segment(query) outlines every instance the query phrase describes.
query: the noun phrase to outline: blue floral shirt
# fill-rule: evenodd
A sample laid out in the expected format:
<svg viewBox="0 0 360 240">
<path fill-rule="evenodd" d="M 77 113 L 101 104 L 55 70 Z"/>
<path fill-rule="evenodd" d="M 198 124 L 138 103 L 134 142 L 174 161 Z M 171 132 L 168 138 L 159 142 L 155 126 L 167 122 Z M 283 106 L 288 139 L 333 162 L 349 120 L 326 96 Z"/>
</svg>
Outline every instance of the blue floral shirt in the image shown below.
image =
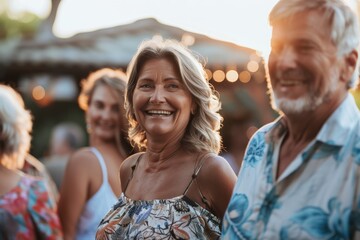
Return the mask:
<svg viewBox="0 0 360 240">
<path fill-rule="evenodd" d="M 314 140 L 301 152 L 279 177 L 275 179 L 277 164 L 281 142 L 287 130 L 282 118 L 261 128 L 252 138 L 249 143 L 234 191 L 223 220 L 222 239 L 303 239 L 360 239 L 360 114 L 352 96 L 348 95 L 343 102 L 324 124 Z"/>
</svg>

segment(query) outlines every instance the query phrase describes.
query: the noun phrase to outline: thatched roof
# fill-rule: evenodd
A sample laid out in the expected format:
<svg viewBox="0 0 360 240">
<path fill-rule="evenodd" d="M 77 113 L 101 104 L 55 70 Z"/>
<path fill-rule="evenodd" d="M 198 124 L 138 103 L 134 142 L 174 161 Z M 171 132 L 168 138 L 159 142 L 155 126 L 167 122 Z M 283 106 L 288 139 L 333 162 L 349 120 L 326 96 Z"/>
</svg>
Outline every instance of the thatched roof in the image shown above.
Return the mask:
<svg viewBox="0 0 360 240">
<path fill-rule="evenodd" d="M 153 18 L 139 20 L 133 23 L 86 33 L 81 33 L 67 39 L 54 38 L 45 41 L 37 39 L 21 41 L 11 46 L 0 45 L 0 52 L 5 52 L 8 48 L 8 53 L 0 57 L 0 65 L 5 66 L 26 66 L 30 65 L 35 67 L 68 66 L 88 66 L 99 67 L 108 66 L 125 68 L 139 45 L 143 40 L 150 39 L 157 36 L 190 42 L 189 48 L 203 56 L 209 68 L 216 67 L 234 66 L 235 65 L 239 66 L 247 63 L 251 55 L 255 55 L 256 51 L 252 49 L 244 47 L 231 43 L 214 39 L 200 34 L 194 33 L 175 27 L 162 24 Z"/>
</svg>

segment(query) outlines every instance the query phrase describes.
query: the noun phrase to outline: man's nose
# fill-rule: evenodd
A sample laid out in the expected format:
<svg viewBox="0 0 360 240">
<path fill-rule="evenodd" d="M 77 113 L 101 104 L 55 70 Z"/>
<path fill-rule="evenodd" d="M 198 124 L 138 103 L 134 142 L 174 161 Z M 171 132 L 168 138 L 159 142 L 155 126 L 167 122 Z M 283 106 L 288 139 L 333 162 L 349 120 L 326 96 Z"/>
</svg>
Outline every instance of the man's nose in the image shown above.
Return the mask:
<svg viewBox="0 0 360 240">
<path fill-rule="evenodd" d="M 277 66 L 279 69 L 280 70 L 285 70 L 287 69 L 296 67 L 297 58 L 297 54 L 296 53 L 292 47 L 288 46 L 289 47 L 285 47 L 278 53 L 277 54 Z"/>
</svg>

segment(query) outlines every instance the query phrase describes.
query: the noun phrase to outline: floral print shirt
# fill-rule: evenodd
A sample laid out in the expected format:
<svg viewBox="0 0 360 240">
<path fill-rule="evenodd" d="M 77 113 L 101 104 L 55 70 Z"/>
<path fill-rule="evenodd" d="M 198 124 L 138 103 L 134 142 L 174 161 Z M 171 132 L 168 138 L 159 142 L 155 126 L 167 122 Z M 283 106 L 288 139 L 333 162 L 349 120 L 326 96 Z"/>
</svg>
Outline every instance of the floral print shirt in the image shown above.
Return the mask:
<svg viewBox="0 0 360 240">
<path fill-rule="evenodd" d="M 324 124 L 314 140 L 302 151 L 279 177 L 275 179 L 280 146 L 287 129 L 283 118 L 262 128 L 253 136 L 248 145 L 237 183 L 223 220 L 222 239 L 303 239 L 360 239 L 360 114 L 351 95 L 348 95 L 343 102 Z"/>
<path fill-rule="evenodd" d="M 60 222 L 56 212 L 55 204 L 50 197 L 44 181 L 37 178 L 26 175 L 23 175 L 17 186 L 5 194 L 0 196 L 0 239 L 17 239 L 21 240 L 46 239 L 62 239 L 62 235 Z"/>
</svg>

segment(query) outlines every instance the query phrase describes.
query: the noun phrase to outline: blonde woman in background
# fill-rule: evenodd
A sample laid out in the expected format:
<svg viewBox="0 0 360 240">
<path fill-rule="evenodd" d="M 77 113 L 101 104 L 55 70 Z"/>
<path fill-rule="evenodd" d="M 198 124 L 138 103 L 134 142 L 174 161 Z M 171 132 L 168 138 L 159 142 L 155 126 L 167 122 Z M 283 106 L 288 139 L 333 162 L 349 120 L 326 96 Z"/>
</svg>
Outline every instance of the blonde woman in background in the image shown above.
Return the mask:
<svg viewBox="0 0 360 240">
<path fill-rule="evenodd" d="M 129 145 L 126 139 L 127 127 L 127 121 L 124 116 L 124 93 L 126 85 L 126 76 L 122 71 L 107 69 L 102 69 L 89 75 L 89 77 L 82 82 L 82 90 L 79 97 L 79 103 L 81 108 L 85 111 L 87 128 L 89 135 L 89 147 L 82 148 L 75 152 L 70 158 L 66 168 L 60 194 L 59 211 L 61 221 L 63 226 L 65 239 L 93 239 L 98 225 L 102 217 L 117 200 L 121 193 L 121 188 L 119 178 L 119 174 L 120 164 L 128 155 L 130 151 Z"/>
</svg>

